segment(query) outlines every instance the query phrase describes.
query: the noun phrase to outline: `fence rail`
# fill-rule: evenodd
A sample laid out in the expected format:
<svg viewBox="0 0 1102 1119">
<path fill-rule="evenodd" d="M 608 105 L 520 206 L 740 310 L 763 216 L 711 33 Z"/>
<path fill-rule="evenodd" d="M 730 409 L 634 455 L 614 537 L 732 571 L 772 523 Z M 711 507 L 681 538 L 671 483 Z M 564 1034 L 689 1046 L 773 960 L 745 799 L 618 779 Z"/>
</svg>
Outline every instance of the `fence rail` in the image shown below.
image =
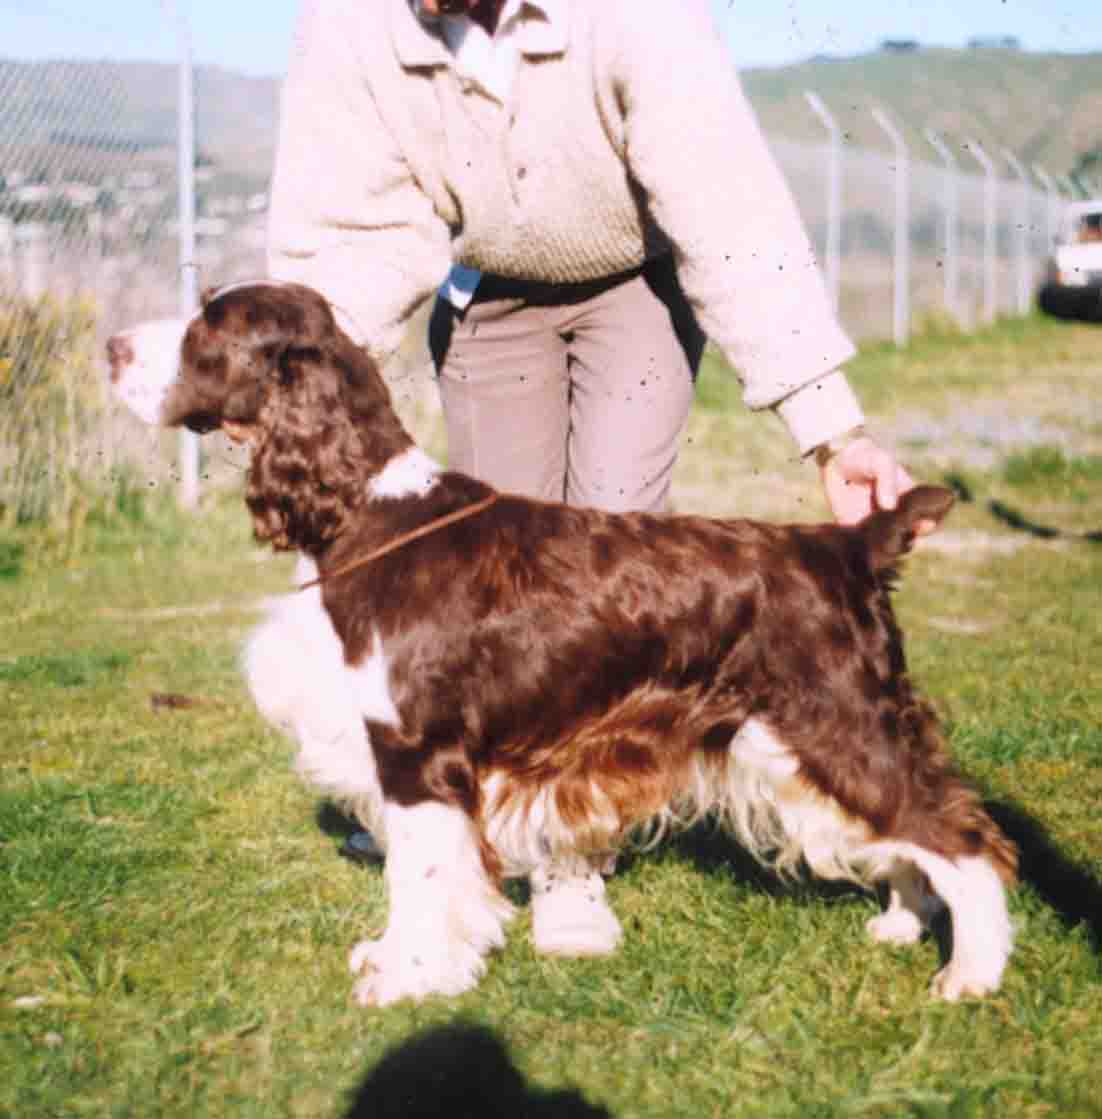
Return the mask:
<svg viewBox="0 0 1102 1119">
<path fill-rule="evenodd" d="M 39 69 L 8 62 L 0 65 L 0 405 L 0 517 L 38 516 L 51 503 L 25 493 L 28 478 L 42 475 L 43 447 L 57 444 L 59 430 L 87 445 L 62 457 L 80 476 L 59 488 L 62 516 L 67 494 L 96 485 L 112 487 L 128 463 L 155 479 L 178 482 L 193 494 L 199 468 L 186 444 L 152 443 L 106 400 L 102 372 L 86 355 L 102 353 L 102 340 L 113 330 L 142 319 L 175 314 L 193 304 L 195 288 L 263 274 L 265 235 L 267 166 L 257 166 L 248 185 L 195 155 L 187 134 L 189 113 L 182 114 L 184 143 L 177 149 L 145 140 L 134 132 L 140 109 L 112 66 Z M 990 153 L 973 139 L 929 135 L 929 149 L 909 152 L 888 117 L 878 114 L 886 135 L 883 151 L 847 147 L 822 100 L 809 93 L 809 105 L 828 129 L 824 144 L 770 139 L 819 250 L 841 319 L 856 338 L 894 337 L 900 344 L 923 316 L 947 316 L 968 330 L 998 315 L 1027 312 L 1064 198 L 1056 180 L 1041 168 L 1028 169 L 1010 152 Z M 91 400 L 77 433 L 67 381 L 82 377 L 81 398 Z M 164 113 L 190 107 L 189 68 L 182 66 L 175 104 L 163 106 Z M 44 332 L 44 307 L 70 326 Z M 45 398 L 57 409 L 25 418 Z"/>
</svg>

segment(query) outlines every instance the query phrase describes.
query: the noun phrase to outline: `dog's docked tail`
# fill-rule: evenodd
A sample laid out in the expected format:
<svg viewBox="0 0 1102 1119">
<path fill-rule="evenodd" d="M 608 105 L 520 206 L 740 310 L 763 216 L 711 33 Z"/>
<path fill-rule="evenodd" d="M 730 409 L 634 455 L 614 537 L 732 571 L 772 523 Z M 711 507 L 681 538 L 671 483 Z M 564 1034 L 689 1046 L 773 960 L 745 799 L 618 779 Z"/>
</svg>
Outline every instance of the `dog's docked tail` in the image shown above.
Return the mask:
<svg viewBox="0 0 1102 1119">
<path fill-rule="evenodd" d="M 911 549 L 921 522 L 926 521 L 939 526 L 954 503 L 955 497 L 950 489 L 940 486 L 920 485 L 901 495 L 897 507 L 890 511 L 883 510 L 875 512 L 861 522 L 859 529 L 865 541 L 871 568 L 878 575 L 893 570 L 900 559 Z"/>
</svg>

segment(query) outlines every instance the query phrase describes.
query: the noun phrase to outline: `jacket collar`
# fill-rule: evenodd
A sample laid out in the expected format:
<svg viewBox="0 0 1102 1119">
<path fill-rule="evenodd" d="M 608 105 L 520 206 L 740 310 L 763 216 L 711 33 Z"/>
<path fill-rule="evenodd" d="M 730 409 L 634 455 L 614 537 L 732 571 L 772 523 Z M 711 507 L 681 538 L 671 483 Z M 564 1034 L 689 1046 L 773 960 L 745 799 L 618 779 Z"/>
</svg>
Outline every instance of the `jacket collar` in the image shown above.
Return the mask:
<svg viewBox="0 0 1102 1119">
<path fill-rule="evenodd" d="M 397 58 L 402 66 L 407 68 L 448 67 L 453 60 L 433 19 L 419 16 L 417 0 L 390 0 L 389 6 L 391 36 Z M 563 53 L 569 44 L 569 0 L 508 0 L 505 15 L 515 6 L 529 8 L 529 15 L 518 29 L 516 41 L 519 51 L 526 56 L 543 56 Z"/>
</svg>

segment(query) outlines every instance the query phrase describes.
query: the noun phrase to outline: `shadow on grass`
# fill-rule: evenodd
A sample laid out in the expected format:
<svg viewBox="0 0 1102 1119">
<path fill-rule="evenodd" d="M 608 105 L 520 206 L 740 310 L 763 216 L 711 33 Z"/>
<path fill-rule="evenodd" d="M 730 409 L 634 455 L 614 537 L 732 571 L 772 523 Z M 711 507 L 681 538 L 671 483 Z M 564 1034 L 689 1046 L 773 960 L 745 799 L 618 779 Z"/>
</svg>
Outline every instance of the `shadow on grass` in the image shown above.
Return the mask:
<svg viewBox="0 0 1102 1119">
<path fill-rule="evenodd" d="M 317 805 L 315 817 L 318 827 L 325 835 L 342 841 L 338 853 L 342 857 L 357 864 L 379 867 L 385 863 L 385 851 L 377 843 L 374 836 L 362 828 L 357 821 L 331 802 L 323 801 Z"/>
<path fill-rule="evenodd" d="M 1063 529 L 1039 523 L 1020 511 L 996 499 L 992 499 L 987 502 L 987 509 L 994 517 L 1009 527 L 1026 533 L 1036 538 L 1049 540 L 1061 538 L 1079 540 L 1091 543 L 1102 543 L 1102 530 L 1082 532 Z M 971 503 L 975 500 L 969 483 L 959 473 L 951 472 L 944 476 L 943 481 L 956 495 L 961 502 Z"/>
<path fill-rule="evenodd" d="M 783 896 L 798 899 L 826 899 L 868 896 L 867 892 L 854 884 L 817 878 L 807 872 L 794 879 L 783 879 L 759 863 L 734 839 L 715 825 L 705 822 L 671 839 L 668 845 L 705 874 L 720 872 L 728 874 L 740 883 L 771 896 Z"/>
<path fill-rule="evenodd" d="M 800 876 L 794 879 L 782 879 L 754 859 L 731 837 L 714 826 L 703 824 L 673 839 L 672 846 L 704 873 L 727 872 L 739 882 L 770 896 L 782 896 L 797 904 L 824 900 L 828 901 L 868 899 L 871 893 L 855 883 L 818 878 L 805 868 Z M 952 954 L 952 930 L 947 911 L 942 910 L 937 913 L 924 936 L 932 939 L 937 947 L 941 966 L 945 966 Z M 875 894 L 883 909 L 887 906 L 887 888 L 878 888 Z"/>
<path fill-rule="evenodd" d="M 471 1023 L 457 1022 L 428 1030 L 397 1045 L 387 1053 L 363 1081 L 344 1119 L 496 1119 L 613 1119 L 609 1111 L 589 1103 L 576 1091 L 543 1092 L 528 1085 L 511 1059 L 502 1041 L 489 1029 Z"/>
<path fill-rule="evenodd" d="M 1022 881 L 1032 887 L 1068 928 L 1084 925 L 1092 947 L 1096 951 L 1102 950 L 1102 881 L 1059 849 L 1041 823 L 1017 804 L 1004 800 L 988 800 L 984 806 L 998 825 L 1019 847 L 1020 857 L 1019 875 Z"/>
<path fill-rule="evenodd" d="M 1043 824 L 1020 806 L 1006 799 L 987 799 L 984 806 L 992 818 L 1020 850 L 1020 880 L 1031 887 L 1069 930 L 1083 924 L 1093 949 L 1102 952 L 1102 881 L 1064 852 L 1054 842 Z M 830 899 L 868 895 L 858 887 L 844 882 L 828 882 L 808 876 L 793 883 L 782 881 L 760 865 L 723 831 L 703 825 L 674 839 L 671 845 L 706 873 L 722 869 L 744 883 L 773 896 L 783 895 L 796 899 Z M 930 932 L 938 943 L 943 964 L 951 955 L 951 927 L 941 914 Z"/>
<path fill-rule="evenodd" d="M 346 840 L 361 829 L 356 820 L 344 812 L 330 801 L 322 800 L 316 805 L 315 818 L 318 827 L 323 833 L 331 838 Z"/>
</svg>

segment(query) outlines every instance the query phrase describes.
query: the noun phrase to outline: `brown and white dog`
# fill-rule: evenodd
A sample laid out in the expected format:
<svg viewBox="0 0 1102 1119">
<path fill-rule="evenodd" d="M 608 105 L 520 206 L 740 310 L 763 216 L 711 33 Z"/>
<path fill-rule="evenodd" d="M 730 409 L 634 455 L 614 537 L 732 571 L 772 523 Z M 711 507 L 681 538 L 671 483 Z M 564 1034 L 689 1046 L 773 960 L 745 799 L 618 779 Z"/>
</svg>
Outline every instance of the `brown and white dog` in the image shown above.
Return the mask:
<svg viewBox="0 0 1102 1119">
<path fill-rule="evenodd" d="M 888 886 L 889 908 L 867 924 L 874 940 L 913 943 L 943 904 L 952 916 L 952 951 L 932 990 L 946 1000 L 997 989 L 1012 946 L 1004 886 L 1015 878 L 1017 853 L 952 767 L 932 709 L 913 691 L 888 595 L 919 519 L 942 520 L 953 500 L 948 490 L 921 486 L 856 527 L 772 525 L 747 521 L 605 513 L 507 496 L 464 516 L 493 492 L 474 478 L 441 469 L 415 447 L 392 409 L 387 387 L 373 363 L 339 328 L 326 301 L 302 286 L 257 282 L 218 291 L 192 321 L 145 324 L 111 339 L 108 349 L 114 391 L 148 422 L 205 432 L 218 429 L 252 446 L 246 498 L 258 539 L 301 555 L 300 572 L 321 582 L 281 600 L 248 642 L 244 668 L 259 710 L 298 741 L 298 770 L 353 811 L 387 849 L 388 924 L 381 938 L 354 946 L 355 996 L 365 1005 L 465 991 L 475 985 L 513 910 L 499 889 L 504 877 L 527 876 L 532 883 L 533 943 L 541 953 L 611 954 L 622 936 L 600 873 L 623 847 L 713 817 L 758 858 L 784 873 L 805 865 L 818 876 Z M 462 518 L 434 528 L 366 564 L 356 561 L 453 512 Z"/>
</svg>

